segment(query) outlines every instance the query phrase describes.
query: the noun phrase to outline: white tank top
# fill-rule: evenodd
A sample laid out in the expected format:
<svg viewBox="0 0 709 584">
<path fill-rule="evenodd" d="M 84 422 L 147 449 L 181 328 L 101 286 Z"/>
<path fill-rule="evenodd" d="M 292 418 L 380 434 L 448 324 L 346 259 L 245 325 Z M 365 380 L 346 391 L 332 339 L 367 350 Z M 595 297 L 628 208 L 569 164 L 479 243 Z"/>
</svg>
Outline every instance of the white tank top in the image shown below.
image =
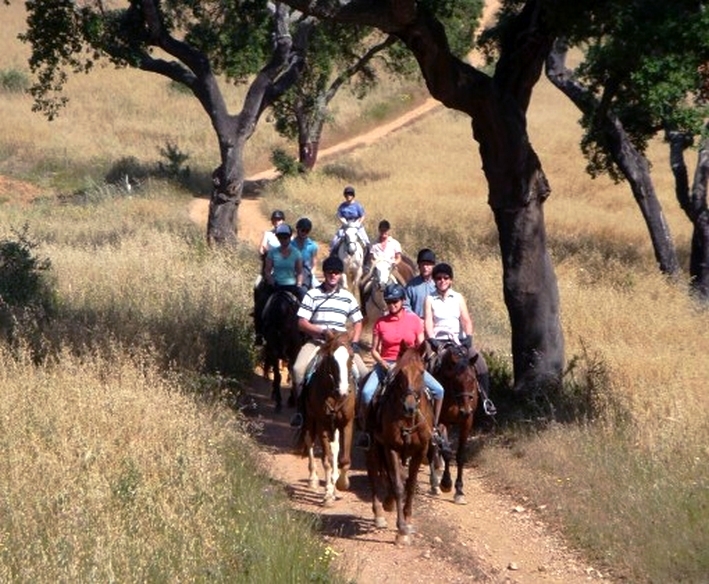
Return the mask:
<svg viewBox="0 0 709 584">
<path fill-rule="evenodd" d="M 445 298 L 436 293 L 431 296 L 431 306 L 433 321 L 433 334 L 434 338 L 453 339 L 456 343 L 459 342 L 460 325 L 460 316 L 461 312 L 460 305 L 460 294 L 454 290 L 449 290 Z"/>
</svg>

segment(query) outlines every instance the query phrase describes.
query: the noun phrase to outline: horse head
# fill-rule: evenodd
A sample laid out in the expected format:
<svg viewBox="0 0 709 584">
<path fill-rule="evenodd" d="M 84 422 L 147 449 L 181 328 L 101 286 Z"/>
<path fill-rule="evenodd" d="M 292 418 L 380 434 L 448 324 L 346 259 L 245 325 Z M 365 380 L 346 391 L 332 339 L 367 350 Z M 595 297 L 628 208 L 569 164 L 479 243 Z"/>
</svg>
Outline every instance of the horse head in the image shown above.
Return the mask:
<svg viewBox="0 0 709 584">
<path fill-rule="evenodd" d="M 389 260 L 382 258 L 378 258 L 373 262 L 370 279 L 373 288 L 375 287 L 380 290 L 383 290 L 388 283 L 397 281 L 392 274 L 393 264 Z"/>
<path fill-rule="evenodd" d="M 419 410 L 422 400 L 425 396 L 425 385 L 423 380 L 424 366 L 421 349 L 408 347 L 402 340 L 398 357 L 393 370 L 390 375 L 391 380 L 387 387 L 387 393 L 391 392 L 392 396 L 400 401 L 403 407 L 405 417 L 413 418 Z"/>
<path fill-rule="evenodd" d="M 319 355 L 330 379 L 334 390 L 340 397 L 344 397 L 348 395 L 350 391 L 350 373 L 352 369 L 353 353 L 349 342 L 347 333 L 339 333 L 337 334 L 331 334 L 319 350 Z"/>
<path fill-rule="evenodd" d="M 466 347 L 450 342 L 440 350 L 437 368 L 437 376 L 446 390 L 446 397 L 452 397 L 455 401 L 455 405 L 458 409 L 458 415 L 465 417 L 472 415 L 476 409 L 479 394 L 477 376 L 473 365 L 477 356 L 471 360 L 468 355 L 468 351 Z"/>
<path fill-rule="evenodd" d="M 345 228 L 344 235 L 344 246 L 348 256 L 353 256 L 357 253 L 357 249 L 361 247 L 358 236 L 358 227 L 350 225 Z"/>
</svg>

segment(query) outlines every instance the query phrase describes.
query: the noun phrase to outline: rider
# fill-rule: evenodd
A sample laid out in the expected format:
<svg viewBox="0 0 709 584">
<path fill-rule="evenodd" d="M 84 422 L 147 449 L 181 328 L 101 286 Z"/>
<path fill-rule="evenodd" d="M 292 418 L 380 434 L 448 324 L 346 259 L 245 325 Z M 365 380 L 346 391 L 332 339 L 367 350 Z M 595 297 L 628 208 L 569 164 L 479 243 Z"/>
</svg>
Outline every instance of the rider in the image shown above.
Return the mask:
<svg viewBox="0 0 709 584">
<path fill-rule="evenodd" d="M 473 345 L 473 325 L 464 296 L 452 288 L 453 270 L 448 263 L 439 263 L 433 268 L 432 275 L 435 285 L 435 290 L 433 294 L 425 298 L 424 313 L 424 325 L 425 333 L 430 345 L 435 349 L 441 343 L 450 342 L 467 347 L 469 359 L 474 362 L 474 366 L 483 398 L 484 411 L 489 415 L 494 415 L 495 407 L 489 399 L 490 381 L 488 368 L 483 355 L 477 352 Z"/>
<path fill-rule="evenodd" d="M 271 215 L 271 219 L 272 228 L 264 231 L 261 242 L 259 246 L 259 253 L 263 261 L 268 250 L 280 246 L 276 234 L 277 227 L 285 221 L 285 216 L 282 210 L 274 210 Z"/>
<path fill-rule="evenodd" d="M 365 258 L 365 265 L 371 265 L 381 260 L 387 261 L 391 266 L 392 272 L 402 284 L 406 284 L 399 276 L 398 278 L 396 268 L 401 261 L 402 255 L 401 243 L 390 235 L 391 226 L 388 220 L 382 220 L 378 225 L 378 238 L 376 243 L 372 245 L 368 257 Z"/>
<path fill-rule="evenodd" d="M 354 226 L 358 227 L 357 234 L 365 247 L 365 265 L 370 243 L 370 241 L 364 227 L 365 211 L 361 203 L 355 200 L 355 188 L 349 185 L 344 188 L 343 195 L 345 199 L 338 207 L 336 215 L 341 225 L 338 229 L 330 244 L 330 255 L 335 254 L 348 226 Z"/>
<path fill-rule="evenodd" d="M 367 410 L 377 389 L 382 383 L 397 359 L 402 341 L 409 347 L 418 347 L 424 340 L 424 330 L 422 320 L 412 312 L 407 311 L 404 307 L 405 290 L 399 283 L 389 283 L 384 290 L 384 298 L 389 312 L 377 320 L 373 328 L 373 337 L 371 354 L 376 363 L 362 388 L 360 398 L 360 420 L 364 421 L 368 420 Z M 434 399 L 434 430 L 438 427 L 444 393 L 444 387 L 428 371 L 424 371 L 424 382 Z M 368 448 L 371 441 L 370 433 L 365 430 L 358 439 L 358 446 Z"/>
<path fill-rule="evenodd" d="M 258 314 L 260 306 L 261 310 L 265 304 L 267 293 L 265 279 L 265 263 L 266 255 L 269 249 L 276 248 L 280 245 L 276 234 L 276 230 L 285 220 L 285 214 L 280 210 L 273 210 L 270 220 L 273 228 L 264 231 L 258 250 L 261 263 L 261 270 L 254 283 L 253 293 L 254 305 L 254 313 L 255 345 L 259 346 L 263 344 L 261 314 Z"/>
<path fill-rule="evenodd" d="M 304 276 L 303 281 L 306 288 L 310 289 L 319 283 L 313 274 L 316 266 L 319 247 L 317 243 L 309 237 L 312 227 L 312 223 L 309 218 L 303 217 L 298 220 L 296 224 L 296 236 L 292 239 L 292 244 L 301 254 L 303 262 L 303 268 Z"/>
<path fill-rule="evenodd" d="M 323 261 L 322 266 L 324 277 L 322 284 L 308 291 L 305 295 L 297 314 L 299 318 L 299 329 L 309 337 L 301 349 L 293 366 L 294 383 L 297 395 L 300 396 L 307 367 L 315 356 L 326 336 L 328 331 L 343 332 L 347 331 L 347 321 L 352 322 L 351 343 L 354 354 L 353 360 L 357 375 L 361 379 L 366 373 L 366 368 L 359 353 L 360 349 L 359 342 L 362 330 L 362 321 L 363 317 L 356 299 L 350 292 L 341 286 L 341 279 L 344 268 L 342 260 L 336 256 L 330 256 Z M 301 427 L 303 422 L 302 412 L 298 411 L 290 421 L 292 427 Z"/>
<path fill-rule="evenodd" d="M 428 248 L 424 248 L 418 251 L 417 260 L 419 274 L 407 283 L 405 289 L 406 294 L 405 307 L 417 314 L 423 321 L 425 299 L 435 291 L 435 285 L 432 276 L 433 267 L 436 263 L 436 257 L 434 252 Z"/>
<path fill-rule="evenodd" d="M 277 289 L 284 289 L 294 294 L 300 302 L 305 292 L 303 285 L 303 261 L 300 253 L 291 243 L 292 230 L 289 225 L 282 223 L 274 230 L 279 243 L 278 247 L 269 249 L 266 255 L 264 264 L 265 286 L 259 287 L 254 310 L 254 321 L 256 336 L 255 345 L 263 344 L 263 314 L 266 309 L 270 297 Z"/>
</svg>

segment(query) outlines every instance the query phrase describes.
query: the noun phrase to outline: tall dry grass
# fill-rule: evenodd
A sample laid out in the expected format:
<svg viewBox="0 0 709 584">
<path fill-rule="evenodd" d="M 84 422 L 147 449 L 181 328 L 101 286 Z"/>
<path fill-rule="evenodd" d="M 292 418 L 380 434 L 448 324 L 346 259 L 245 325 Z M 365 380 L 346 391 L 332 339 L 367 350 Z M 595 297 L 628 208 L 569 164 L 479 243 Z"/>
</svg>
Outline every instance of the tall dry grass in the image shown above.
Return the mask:
<svg viewBox="0 0 709 584">
<path fill-rule="evenodd" d="M 633 581 L 704 581 L 709 572 L 708 399 L 704 386 L 709 374 L 707 313 L 688 299 L 686 281 L 669 282 L 658 274 L 645 228 L 626 185 L 588 178 L 578 148 L 577 112 L 543 79 L 535 90 L 529 118 L 530 135 L 551 183 L 552 194 L 545 208 L 549 243 L 558 276 L 569 366 L 564 385 L 575 400 L 588 402 L 587 415 L 572 423 L 556 421 L 546 408 L 547 426 L 512 424 L 501 431 L 503 440 L 490 440 L 476 460 L 490 480 L 525 495 L 540 515 L 554 522 L 608 572 Z M 225 362 L 236 376 L 250 364 L 248 305 L 250 281 L 257 268 L 248 252 L 234 259 L 211 255 L 187 220 L 186 207 L 191 193 L 153 182 L 136 198 L 96 188 L 95 165 L 103 169 L 128 153 L 148 161 L 168 138 L 194 156 L 188 163 L 206 175 L 215 162 L 202 113 L 169 109 L 187 98 L 173 97 L 163 110 L 168 89 L 131 73 L 107 71 L 72 83 L 87 83 L 58 124 L 30 115 L 28 98 L 7 95 L 1 102 L 0 170 L 35 177 L 41 184 L 82 183 L 96 196 L 58 206 L 53 198 L 26 208 L 2 204 L 2 237 L 26 221 L 41 244 L 38 251 L 51 259 L 64 317 L 53 341 L 81 353 L 82 340 L 97 353 L 94 369 L 104 371 L 101 360 L 115 353 L 117 363 L 134 363 L 128 355 L 138 352 L 157 357 L 144 389 L 152 389 L 155 376 L 175 394 L 177 388 L 162 378 L 166 367 L 181 371 L 179 388 L 193 390 L 220 383 L 213 373 Z M 476 342 L 501 369 L 509 371 L 509 327 L 501 291 L 501 271 L 494 220 L 486 204 L 487 188 L 468 119 L 443 109 L 371 146 L 345 155 L 307 177 L 282 181 L 264 195 L 264 208 L 283 207 L 293 216 L 308 215 L 315 221 L 315 237 L 327 242 L 335 227 L 334 214 L 344 183 L 353 183 L 366 209 L 371 235 L 379 219 L 387 218 L 409 254 L 426 245 L 455 266 L 455 284 L 466 296 L 476 324 Z M 688 258 L 691 229 L 674 199 L 665 148 L 659 141 L 650 146 L 654 177 L 681 258 Z M 73 459 L 82 449 L 72 443 L 65 453 L 38 430 L 13 465 L 31 465 L 24 460 Z M 103 378 L 96 380 L 67 355 L 49 376 L 68 395 L 80 391 L 64 379 L 65 371 L 78 371 L 79 387 L 99 388 L 102 397 Z M 5 366 L 6 384 L 20 394 L 47 377 L 42 368 Z M 54 501 L 48 492 L 26 503 L 35 524 L 51 524 Z M 259 128 L 257 141 L 249 147 L 249 168 L 259 169 L 275 141 Z M 58 552 L 30 531 L 20 541 L 39 541 L 49 579 L 56 575 Z M 18 492 L 34 479 L 3 472 L 2 492 Z M 3 52 L 6 67 L 22 67 L 21 51 L 13 44 Z M 69 469 L 64 478 L 73 497 L 74 467 L 63 461 L 54 467 Z M 505 387 L 498 384 L 494 399 L 507 406 Z M 127 544 L 147 553 L 151 546 L 142 539 Z M 23 410 L 41 420 L 42 411 L 25 405 Z M 66 522 L 63 537 L 79 537 Z M 88 544 L 83 555 L 104 553 Z M 122 466 L 103 473 L 120 478 Z M 91 99 L 105 90 L 113 99 Z M 40 430 L 61 423 L 38 422 Z M 8 22 L 17 26 L 15 7 Z M 17 435 L 20 425 L 7 428 Z"/>
</svg>

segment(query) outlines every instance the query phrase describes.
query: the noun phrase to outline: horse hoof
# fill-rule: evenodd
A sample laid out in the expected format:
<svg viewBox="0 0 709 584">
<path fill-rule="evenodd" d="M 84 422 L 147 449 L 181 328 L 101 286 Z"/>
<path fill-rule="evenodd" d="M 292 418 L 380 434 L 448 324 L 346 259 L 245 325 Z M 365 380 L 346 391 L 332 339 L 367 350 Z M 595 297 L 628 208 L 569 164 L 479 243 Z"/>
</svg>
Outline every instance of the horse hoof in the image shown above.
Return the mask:
<svg viewBox="0 0 709 584">
<path fill-rule="evenodd" d="M 385 518 L 381 516 L 377 517 L 375 517 L 375 527 L 378 529 L 384 529 L 387 527 L 387 523 Z"/>
<path fill-rule="evenodd" d="M 464 495 L 455 495 L 454 499 L 454 503 L 458 505 L 467 505 L 467 501 Z"/>
<path fill-rule="evenodd" d="M 335 499 L 334 496 L 330 495 L 324 498 L 322 502 L 322 506 L 328 508 L 333 507 L 335 503 Z"/>
<path fill-rule="evenodd" d="M 429 492 L 431 495 L 436 496 L 440 495 L 441 493 L 441 489 L 437 487 L 432 487 Z"/>
<path fill-rule="evenodd" d="M 411 545 L 412 541 L 410 534 L 406 533 L 407 534 L 398 533 L 397 532 L 395 544 L 399 546 L 407 546 Z"/>
<path fill-rule="evenodd" d="M 342 475 L 341 474 L 336 483 L 336 488 L 341 491 L 345 491 L 349 490 L 350 486 L 350 482 L 348 476 Z"/>
<path fill-rule="evenodd" d="M 441 490 L 445 493 L 451 492 L 452 488 L 453 485 L 451 480 L 446 480 L 444 476 L 444 479 L 441 481 L 440 486 Z"/>
<path fill-rule="evenodd" d="M 309 488 L 314 491 L 317 491 L 319 488 L 319 479 L 310 479 L 309 482 Z"/>
</svg>

